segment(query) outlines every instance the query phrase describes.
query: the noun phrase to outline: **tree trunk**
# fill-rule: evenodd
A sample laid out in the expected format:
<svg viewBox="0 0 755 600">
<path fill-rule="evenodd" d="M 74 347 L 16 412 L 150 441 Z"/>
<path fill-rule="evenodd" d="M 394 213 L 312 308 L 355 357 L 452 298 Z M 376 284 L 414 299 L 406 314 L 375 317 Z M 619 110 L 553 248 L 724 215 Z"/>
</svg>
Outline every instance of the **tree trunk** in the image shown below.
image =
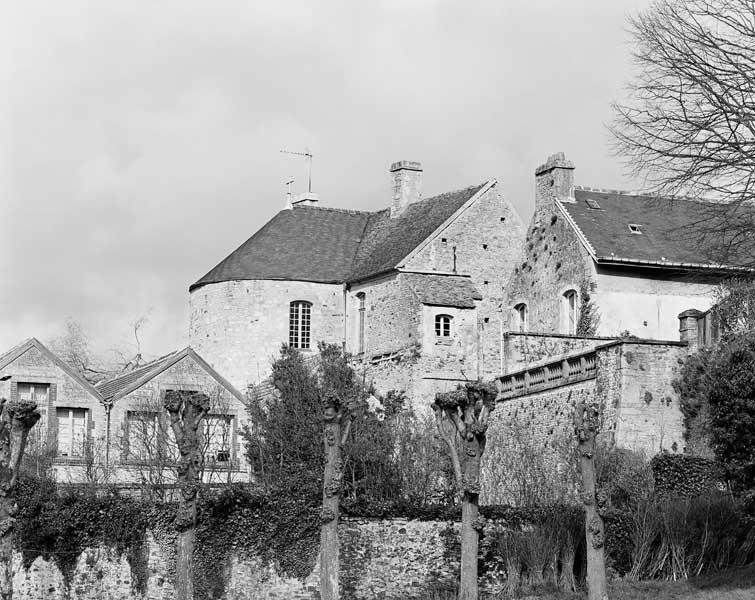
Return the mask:
<svg viewBox="0 0 755 600">
<path fill-rule="evenodd" d="M 193 526 L 189 528 L 178 532 L 177 538 L 176 561 L 176 584 L 175 591 L 176 599 L 185 600 L 191 600 L 193 597 L 193 581 L 192 577 L 193 565 L 193 556 L 196 530 Z"/>
<path fill-rule="evenodd" d="M 170 416 L 170 422 L 180 454 L 177 472 L 180 495 L 180 502 L 175 522 L 177 531 L 176 580 L 176 600 L 193 600 L 193 556 L 195 541 L 197 517 L 197 497 L 201 484 L 202 464 L 200 427 L 203 419 L 209 410 L 210 399 L 205 393 L 169 390 L 165 396 L 164 405 Z"/>
<path fill-rule="evenodd" d="M 335 418 L 325 422 L 325 462 L 323 486 L 323 504 L 321 516 L 320 594 L 322 600 L 339 600 L 339 570 L 340 564 L 338 530 L 341 486 L 343 474 L 342 450 L 340 445 L 341 435 L 341 429 L 340 422 Z"/>
<path fill-rule="evenodd" d="M 20 465 L 23 455 L 29 431 L 41 417 L 34 402 L 24 400 L 8 402 L 5 398 L 0 398 L 0 559 L 2 563 L 0 570 L 0 600 L 10 600 L 13 594 L 12 583 L 12 540 L 16 509 L 16 488 Z"/>
<path fill-rule="evenodd" d="M 463 474 L 462 479 L 462 486 L 463 490 L 462 501 L 461 550 L 461 564 L 459 600 L 478 600 L 478 584 L 477 580 L 478 570 L 479 512 L 480 472 L 481 457 L 484 447 L 479 436 L 467 431 L 463 444 L 464 456 L 462 463 Z"/>
<path fill-rule="evenodd" d="M 478 495 L 465 492 L 462 502 L 461 547 L 461 564 L 459 600 L 477 600 L 478 596 L 478 547 L 479 535 L 475 526 L 479 514 Z"/>
<path fill-rule="evenodd" d="M 12 597 L 12 543 L 13 532 L 12 528 L 13 520 L 12 516 L 14 504 L 13 499 L 6 496 L 0 499 L 0 561 L 2 561 L 2 568 L 0 568 L 0 600 L 10 600 Z"/>
<path fill-rule="evenodd" d="M 580 465 L 583 484 L 583 491 L 582 498 L 585 509 L 585 527 L 587 571 L 588 600 L 608 600 L 605 570 L 605 555 L 604 551 L 605 531 L 603 521 L 598 511 L 596 492 L 596 480 L 594 462 L 595 439 L 598 427 L 598 410 L 593 406 L 586 406 L 582 402 L 576 406 L 576 419 L 580 458 Z"/>
</svg>

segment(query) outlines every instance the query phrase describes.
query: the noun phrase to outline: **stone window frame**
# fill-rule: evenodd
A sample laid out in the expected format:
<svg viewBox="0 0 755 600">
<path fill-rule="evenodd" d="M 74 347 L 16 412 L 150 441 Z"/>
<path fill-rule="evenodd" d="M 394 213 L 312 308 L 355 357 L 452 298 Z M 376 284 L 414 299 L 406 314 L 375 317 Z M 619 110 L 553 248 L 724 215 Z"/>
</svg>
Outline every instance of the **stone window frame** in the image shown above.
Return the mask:
<svg viewBox="0 0 755 600">
<path fill-rule="evenodd" d="M 579 317 L 579 313 L 581 302 L 579 287 L 575 285 L 569 285 L 561 288 L 559 298 L 560 332 L 566 335 L 576 335 L 577 328 Z M 575 299 L 572 307 L 571 305 L 571 298 Z"/>
<path fill-rule="evenodd" d="M 524 332 L 528 331 L 529 325 L 529 307 L 527 303 L 523 301 L 519 301 L 512 308 L 513 317 L 515 326 L 514 331 L 519 332 Z"/>
<path fill-rule="evenodd" d="M 363 291 L 359 291 L 355 296 L 357 303 L 357 353 L 362 355 L 365 351 L 366 311 L 366 293 Z"/>
<path fill-rule="evenodd" d="M 453 335 L 453 316 L 446 313 L 437 313 L 434 317 L 434 328 L 436 340 L 440 342 L 445 341 L 450 341 Z"/>
<path fill-rule="evenodd" d="M 305 300 L 294 300 L 289 303 L 289 347 L 301 350 L 311 350 L 311 344 L 312 302 Z"/>
</svg>

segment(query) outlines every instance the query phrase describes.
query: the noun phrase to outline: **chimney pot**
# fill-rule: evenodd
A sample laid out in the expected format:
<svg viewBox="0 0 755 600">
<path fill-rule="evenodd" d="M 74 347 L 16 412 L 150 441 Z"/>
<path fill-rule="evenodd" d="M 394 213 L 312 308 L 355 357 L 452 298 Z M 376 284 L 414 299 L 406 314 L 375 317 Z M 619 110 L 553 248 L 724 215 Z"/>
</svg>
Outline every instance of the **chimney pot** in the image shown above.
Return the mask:
<svg viewBox="0 0 755 600">
<path fill-rule="evenodd" d="M 421 197 L 421 189 L 422 167 L 419 162 L 411 161 L 399 161 L 391 164 L 390 171 L 392 179 L 392 191 L 391 218 L 399 217 L 411 203 L 418 201 Z"/>
</svg>

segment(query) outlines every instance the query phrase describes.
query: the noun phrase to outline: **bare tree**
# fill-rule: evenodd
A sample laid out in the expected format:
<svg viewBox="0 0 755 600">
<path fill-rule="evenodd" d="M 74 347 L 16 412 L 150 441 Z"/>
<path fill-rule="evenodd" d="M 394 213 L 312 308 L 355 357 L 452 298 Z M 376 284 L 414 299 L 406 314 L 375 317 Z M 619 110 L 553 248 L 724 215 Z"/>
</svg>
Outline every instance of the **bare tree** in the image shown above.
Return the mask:
<svg viewBox="0 0 755 600">
<path fill-rule="evenodd" d="M 35 403 L 28 401 L 8 401 L 4 397 L 0 401 L 0 560 L 2 564 L 0 571 L 0 598 L 7 600 L 12 599 L 12 538 L 15 516 L 17 509 L 15 494 L 19 470 L 29 431 L 40 418 L 40 414 Z"/>
<path fill-rule="evenodd" d="M 455 478 L 462 502 L 461 549 L 461 566 L 459 600 L 476 600 L 478 596 L 477 570 L 480 521 L 479 516 L 480 470 L 481 458 L 485 450 L 489 416 L 495 408 L 494 400 L 495 396 L 487 387 L 479 383 L 468 383 L 465 388 L 445 393 L 438 393 L 432 406 L 436 416 L 439 432 L 447 445 L 453 466 Z M 457 446 L 457 435 L 461 442 L 462 449 L 461 457 Z"/>
<path fill-rule="evenodd" d="M 596 447 L 596 438 L 600 425 L 600 409 L 594 404 L 586 404 L 582 399 L 575 407 L 575 430 L 579 447 L 580 465 L 583 485 L 582 498 L 585 509 L 585 526 L 587 565 L 588 600 L 607 600 L 607 594 L 605 564 L 605 530 L 603 520 L 599 513 L 596 491 L 595 453 Z"/>
<path fill-rule="evenodd" d="M 206 393 L 168 390 L 165 395 L 164 405 L 169 414 L 170 423 L 180 454 L 178 469 L 178 479 L 180 490 L 180 502 L 176 522 L 178 533 L 176 563 L 176 600 L 193 600 L 192 576 L 193 572 L 193 558 L 197 516 L 197 497 L 201 481 L 202 458 L 201 453 L 202 438 L 200 427 L 210 407 L 210 400 Z"/>
<path fill-rule="evenodd" d="M 755 248 L 750 239 L 755 223 L 755 211 L 743 209 L 742 203 L 755 200 L 755 4 L 750 0 L 655 0 L 649 9 L 629 21 L 635 45 L 634 56 L 640 72 L 629 87 L 630 100 L 614 105 L 615 119 L 611 127 L 617 152 L 624 156 L 632 174 L 643 178 L 653 193 L 671 197 L 692 196 L 719 201 L 702 208 L 689 227 L 707 239 L 706 258 L 755 265 Z"/>
</svg>

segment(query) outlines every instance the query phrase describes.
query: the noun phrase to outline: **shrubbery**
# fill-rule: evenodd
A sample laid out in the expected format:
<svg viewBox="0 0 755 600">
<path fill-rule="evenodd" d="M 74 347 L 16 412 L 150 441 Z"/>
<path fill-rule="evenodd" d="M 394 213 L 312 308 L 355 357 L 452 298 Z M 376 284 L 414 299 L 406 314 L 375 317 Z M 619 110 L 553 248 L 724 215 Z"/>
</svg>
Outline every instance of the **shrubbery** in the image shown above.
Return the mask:
<svg viewBox="0 0 755 600">
<path fill-rule="evenodd" d="M 688 359 L 675 386 L 681 397 L 681 405 L 688 435 L 697 434 L 708 438 L 716 458 L 726 468 L 728 477 L 737 489 L 744 490 L 755 488 L 755 419 L 755 332 L 731 333 L 713 350 L 704 351 Z"/>
</svg>

